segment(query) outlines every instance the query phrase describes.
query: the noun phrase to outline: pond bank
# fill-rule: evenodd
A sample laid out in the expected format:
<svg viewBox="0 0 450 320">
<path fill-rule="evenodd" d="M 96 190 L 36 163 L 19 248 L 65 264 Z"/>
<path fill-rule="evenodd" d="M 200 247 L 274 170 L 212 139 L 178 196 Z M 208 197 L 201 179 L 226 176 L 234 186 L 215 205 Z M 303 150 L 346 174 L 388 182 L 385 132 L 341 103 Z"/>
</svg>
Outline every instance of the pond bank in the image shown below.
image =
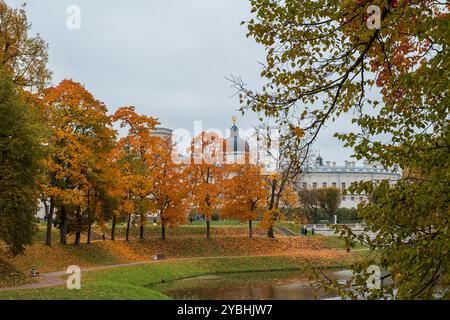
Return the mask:
<svg viewBox="0 0 450 320">
<path fill-rule="evenodd" d="M 96 299 L 139 300 L 170 299 L 168 296 L 149 287 L 185 278 L 222 273 L 252 272 L 259 271 L 267 272 L 271 270 L 283 271 L 296 269 L 300 271 L 308 268 L 311 264 L 325 268 L 346 268 L 352 260 L 350 255 L 344 259 L 340 258 L 317 259 L 313 261 L 300 257 L 281 256 L 255 257 L 242 257 L 199 259 L 186 259 L 161 261 L 157 263 L 152 263 L 92 272 L 82 274 L 82 289 L 70 291 L 63 286 L 48 288 L 0 292 L 0 299 L 58 299 L 75 300 Z"/>
<path fill-rule="evenodd" d="M 300 270 L 285 270 L 283 271 L 249 272 L 215 274 L 206 276 L 202 276 L 173 281 L 152 286 L 151 289 L 158 291 L 174 299 L 221 300 L 311 300 L 327 298 L 332 298 L 333 296 L 328 294 L 322 289 L 315 288 L 310 276 L 307 272 Z M 326 271 L 327 277 L 342 280 L 346 280 L 349 276 L 349 272 L 328 270 Z"/>
</svg>

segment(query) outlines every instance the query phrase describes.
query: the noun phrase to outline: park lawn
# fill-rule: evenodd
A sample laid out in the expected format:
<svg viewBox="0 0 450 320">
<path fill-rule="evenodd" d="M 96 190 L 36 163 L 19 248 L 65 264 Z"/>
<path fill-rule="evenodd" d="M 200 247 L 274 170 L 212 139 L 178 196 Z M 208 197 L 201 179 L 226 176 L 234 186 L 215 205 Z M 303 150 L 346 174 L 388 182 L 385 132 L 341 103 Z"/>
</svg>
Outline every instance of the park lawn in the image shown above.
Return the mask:
<svg viewBox="0 0 450 320">
<path fill-rule="evenodd" d="M 0 300 L 96 300 L 154 300 L 171 299 L 163 294 L 150 288 L 155 285 L 172 281 L 199 276 L 222 273 L 230 273 L 258 271 L 271 271 L 304 270 L 312 263 L 316 266 L 320 265 L 325 268 L 345 268 L 350 264 L 351 260 L 338 257 L 329 259 L 317 259 L 308 263 L 304 258 L 288 256 L 278 256 L 274 257 L 240 257 L 173 260 L 154 262 L 147 264 L 92 272 L 82 273 L 82 290 L 69 290 L 64 286 L 49 288 L 23 290 L 4 292 L 0 292 Z"/>
<path fill-rule="evenodd" d="M 301 225 L 290 221 L 283 221 L 281 222 L 277 222 L 276 226 L 281 226 L 286 228 L 299 235 L 301 234 Z M 308 231 L 308 236 L 313 236 L 312 231 L 310 228 Z"/>
<path fill-rule="evenodd" d="M 212 236 L 247 236 L 248 232 L 248 226 L 247 222 L 241 222 L 232 220 L 226 221 L 211 221 L 211 232 Z M 180 225 L 175 228 L 169 228 L 165 231 L 168 237 L 172 236 L 206 236 L 206 222 L 198 222 L 196 221 L 191 223 Z M 159 225 L 148 224 L 145 229 L 145 238 L 154 237 L 161 237 L 161 226 Z M 132 226 L 130 229 L 130 237 L 137 239 L 139 236 L 139 226 Z M 125 237 L 125 232 L 126 228 L 125 224 L 121 224 L 116 229 L 117 235 L 120 237 Z M 255 233 L 259 232 L 259 222 L 254 222 Z"/>
<path fill-rule="evenodd" d="M 75 264 L 85 267 L 100 265 L 147 261 L 157 254 L 162 253 L 168 258 L 212 257 L 219 256 L 277 255 L 319 251 L 325 248 L 332 249 L 325 245 L 326 241 L 324 237 L 318 236 L 316 237 L 301 238 L 279 237 L 273 240 L 263 236 L 252 239 L 244 237 L 220 237 L 208 239 L 201 237 L 169 237 L 165 242 L 157 238 L 148 239 L 144 241 L 104 241 L 96 241 L 89 245 L 85 244 L 78 246 L 69 245 L 65 246 L 55 244 L 51 247 L 39 244 L 28 247 L 24 255 L 13 258 L 9 256 L 5 250 L 0 250 L 0 261 L 24 272 L 28 273 L 31 268 L 36 268 L 42 273 L 64 270 L 68 265 Z"/>
<path fill-rule="evenodd" d="M 324 248 L 328 248 L 341 249 L 346 250 L 347 248 L 345 242 L 341 240 L 339 236 L 323 236 L 322 238 L 324 241 Z M 361 243 L 356 243 L 354 247 L 349 249 L 354 250 L 369 250 L 369 247 L 365 245 L 359 244 Z"/>
<path fill-rule="evenodd" d="M 300 225 L 296 223 L 288 221 L 285 221 L 281 222 L 277 222 L 276 226 L 277 225 L 279 225 L 284 227 L 294 232 L 298 235 L 300 234 Z"/>
<path fill-rule="evenodd" d="M 78 265 L 83 268 L 108 265 L 150 261 L 155 254 L 162 254 L 169 259 L 210 257 L 253 256 L 271 256 L 275 255 L 282 256 L 299 256 L 310 259 L 317 257 L 325 258 L 330 257 L 340 257 L 345 255 L 344 245 L 339 239 L 319 236 L 313 237 L 278 237 L 274 239 L 269 239 L 265 237 L 257 237 L 251 240 L 245 237 L 218 237 L 208 240 L 202 237 L 169 237 L 166 241 L 162 241 L 158 238 L 150 238 L 144 241 L 100 241 L 94 242 L 89 245 L 73 246 L 74 245 L 62 246 L 55 243 L 52 248 L 41 244 L 36 244 L 28 248 L 24 255 L 13 258 L 7 254 L 6 250 L 0 248 L 0 287 L 13 287 L 33 282 L 29 275 L 31 269 L 35 268 L 42 273 L 65 270 L 69 265 Z"/>
<path fill-rule="evenodd" d="M 211 230 L 212 236 L 247 236 L 248 232 L 248 222 L 242 222 L 235 220 L 223 220 L 219 221 L 211 221 Z M 200 222 L 194 221 L 195 222 L 180 225 L 175 228 L 168 228 L 166 231 L 167 236 L 206 236 L 206 222 L 198 221 Z M 45 242 L 46 234 L 46 224 L 42 222 L 36 226 L 36 232 L 33 238 L 34 243 L 41 243 Z M 161 237 L 161 226 L 148 223 L 145 229 L 145 238 L 152 237 Z M 125 237 L 126 223 L 119 223 L 116 228 L 116 237 Z M 132 239 L 139 239 L 139 226 L 131 226 L 130 231 L 130 235 Z M 110 237 L 110 231 L 111 227 L 109 223 L 108 230 L 101 230 L 98 226 L 94 225 L 94 229 L 99 235 L 105 232 L 106 237 Z M 57 242 L 59 238 L 59 231 L 53 227 L 52 232 L 53 242 Z M 259 230 L 259 222 L 255 221 L 253 225 L 256 234 Z"/>
</svg>

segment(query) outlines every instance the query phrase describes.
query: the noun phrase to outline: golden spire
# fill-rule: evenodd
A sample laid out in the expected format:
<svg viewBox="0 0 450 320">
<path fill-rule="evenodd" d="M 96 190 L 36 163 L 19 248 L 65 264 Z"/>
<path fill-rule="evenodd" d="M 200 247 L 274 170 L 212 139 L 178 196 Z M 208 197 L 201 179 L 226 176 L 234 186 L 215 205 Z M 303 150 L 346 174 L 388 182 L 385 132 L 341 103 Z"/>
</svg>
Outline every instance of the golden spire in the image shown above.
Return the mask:
<svg viewBox="0 0 450 320">
<path fill-rule="evenodd" d="M 236 126 L 237 118 L 236 116 L 233 116 L 232 119 L 234 126 Z"/>
</svg>

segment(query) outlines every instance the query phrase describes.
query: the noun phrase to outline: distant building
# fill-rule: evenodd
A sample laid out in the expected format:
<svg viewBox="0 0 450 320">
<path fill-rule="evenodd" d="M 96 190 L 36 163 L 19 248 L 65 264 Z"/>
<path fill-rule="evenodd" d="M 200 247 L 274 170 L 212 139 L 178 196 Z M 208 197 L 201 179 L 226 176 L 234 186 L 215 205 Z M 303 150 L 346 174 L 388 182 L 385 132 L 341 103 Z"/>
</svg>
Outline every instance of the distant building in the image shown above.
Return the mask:
<svg viewBox="0 0 450 320">
<path fill-rule="evenodd" d="M 241 138 L 239 133 L 239 129 L 236 125 L 237 118 L 233 116 L 233 125 L 230 129 L 230 136 L 225 140 L 223 144 L 223 158 L 224 163 L 229 164 L 246 164 L 250 163 L 250 148 L 249 144 L 245 139 Z"/>
<path fill-rule="evenodd" d="M 305 167 L 303 174 L 300 179 L 299 184 L 300 188 L 314 189 L 332 187 L 338 188 L 344 191 L 348 189 L 352 183 L 363 181 L 371 181 L 375 182 L 383 180 L 388 180 L 394 182 L 400 179 L 401 175 L 398 168 L 386 168 L 378 163 L 369 163 L 365 161 L 363 166 L 356 166 L 355 162 L 346 161 L 344 166 L 337 166 L 336 162 L 325 161 L 319 156 L 315 161 L 314 165 Z M 342 195 L 341 208 L 356 208 L 358 204 L 367 199 L 367 195 L 352 194 Z"/>
<path fill-rule="evenodd" d="M 157 128 L 155 128 L 152 133 L 153 136 L 163 138 L 167 138 L 171 140 L 172 140 L 173 131 L 171 129 L 159 127 Z"/>
</svg>

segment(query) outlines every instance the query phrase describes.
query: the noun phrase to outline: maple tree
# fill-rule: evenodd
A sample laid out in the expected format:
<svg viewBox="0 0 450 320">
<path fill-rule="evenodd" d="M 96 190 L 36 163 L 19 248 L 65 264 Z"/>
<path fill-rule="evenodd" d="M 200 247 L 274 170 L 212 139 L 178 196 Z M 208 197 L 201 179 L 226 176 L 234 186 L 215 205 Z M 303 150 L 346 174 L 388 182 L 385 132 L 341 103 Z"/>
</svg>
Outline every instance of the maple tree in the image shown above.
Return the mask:
<svg viewBox="0 0 450 320">
<path fill-rule="evenodd" d="M 117 214 L 121 213 L 127 216 L 126 240 L 129 241 L 129 235 L 132 215 L 138 215 L 140 218 L 140 239 L 144 240 L 144 232 L 147 221 L 147 215 L 151 206 L 151 200 L 149 197 L 151 191 L 153 175 L 156 173 L 152 167 L 153 164 L 151 158 L 156 150 L 158 139 L 152 134 L 158 123 L 157 119 L 136 113 L 134 107 L 122 107 L 117 110 L 113 117 L 114 121 L 120 123 L 121 128 L 128 128 L 128 132 L 126 136 L 120 139 L 115 148 L 113 158 L 118 166 L 119 181 L 115 187 L 116 189 L 113 193 L 121 199 L 120 207 L 113 216 L 112 239 L 115 239 L 115 226 L 117 218 Z"/>
<path fill-rule="evenodd" d="M 264 213 L 268 196 L 268 189 L 264 175 L 262 173 L 262 168 L 258 166 L 249 164 L 236 164 L 226 166 L 226 177 L 224 180 L 223 205 L 221 209 L 221 216 L 225 218 L 232 218 L 248 222 L 248 226 L 249 238 L 253 238 L 253 221 L 257 219 L 260 215 Z"/>
<path fill-rule="evenodd" d="M 133 208 L 129 191 L 132 183 L 131 174 L 127 174 L 127 165 L 120 148 L 119 149 L 116 143 L 109 157 L 110 161 L 109 170 L 109 181 L 110 181 L 101 197 L 100 204 L 103 207 L 104 217 L 102 217 L 102 229 L 106 234 L 108 227 L 107 222 L 111 220 L 111 227 L 110 234 L 111 240 L 116 241 L 116 228 L 117 220 L 123 216 L 127 216 L 133 214 Z M 126 240 L 128 240 L 129 225 L 127 229 Z"/>
<path fill-rule="evenodd" d="M 211 237 L 211 219 L 214 211 L 220 209 L 222 201 L 224 171 L 223 164 L 223 141 L 218 135 L 213 132 L 202 132 L 192 140 L 191 147 L 190 181 L 192 188 L 192 204 L 197 211 L 205 217 L 207 230 L 206 235 L 209 240 Z"/>
<path fill-rule="evenodd" d="M 392 297 L 395 291 L 398 298 L 433 298 L 440 283 L 448 276 L 449 256 L 448 217 L 449 163 L 448 159 L 449 69 L 448 41 L 450 37 L 448 3 L 435 1 L 337 0 L 301 1 L 251 0 L 252 11 L 256 17 L 247 22 L 248 35 L 264 46 L 267 54 L 265 68 L 260 75 L 267 81 L 261 91 L 249 90 L 239 79 L 235 79 L 245 110 L 250 109 L 275 118 L 279 125 L 299 125 L 305 133 L 304 143 L 300 147 L 308 152 L 323 127 L 345 113 L 354 112 L 353 121 L 360 131 L 335 134 L 346 146 L 354 149 L 356 158 L 381 162 L 384 167 L 398 166 L 404 170 L 404 176 L 393 185 L 388 181 L 359 183 L 348 190 L 353 193 L 370 195 L 371 200 L 359 206 L 359 214 L 367 225 L 366 231 L 376 234 L 375 238 L 355 235 L 348 229 L 342 231 L 349 245 L 357 241 L 367 244 L 377 256 L 376 260 L 354 265 L 354 276 L 345 289 L 334 283 L 344 297 L 358 298 L 361 291 L 364 297 L 379 298 Z M 384 286 L 379 290 L 369 290 L 365 284 L 367 277 L 366 266 L 379 260 L 394 280 L 394 286 Z M 379 28 L 369 28 L 368 23 L 368 5 L 376 5 L 380 9 Z"/>
<path fill-rule="evenodd" d="M 71 80 L 64 80 L 58 86 L 49 88 L 44 91 L 44 100 L 49 109 L 48 125 L 52 133 L 49 143 L 51 149 L 46 160 L 46 166 L 49 177 L 48 184 L 44 186 L 44 193 L 50 200 L 50 208 L 57 208 L 57 221 L 60 231 L 60 243 L 67 244 L 67 232 L 76 234 L 75 243 L 79 245 L 81 232 L 85 230 L 86 226 L 92 224 L 92 217 L 89 213 L 91 206 L 90 190 L 99 182 L 100 176 L 106 174 L 103 159 L 108 153 L 112 145 L 115 133 L 111 126 L 111 118 L 106 114 L 107 110 L 105 105 L 96 99 L 81 85 Z M 47 222 L 50 227 L 53 222 L 53 212 L 49 211 Z M 47 244 L 51 244 L 51 240 L 47 238 Z"/>
<path fill-rule="evenodd" d="M 188 165 L 179 163 L 173 159 L 174 154 L 173 151 L 174 147 L 170 138 L 162 138 L 157 138 L 157 145 L 154 152 L 150 156 L 149 162 L 151 165 L 153 174 L 151 180 L 150 196 L 151 202 L 150 207 L 152 211 L 159 216 L 159 220 L 161 227 L 161 234 L 162 240 L 166 240 L 166 231 L 167 227 L 175 227 L 181 223 L 185 223 L 190 209 L 190 204 L 188 201 L 188 197 L 190 190 L 190 186 L 188 176 L 190 172 Z"/>
</svg>

